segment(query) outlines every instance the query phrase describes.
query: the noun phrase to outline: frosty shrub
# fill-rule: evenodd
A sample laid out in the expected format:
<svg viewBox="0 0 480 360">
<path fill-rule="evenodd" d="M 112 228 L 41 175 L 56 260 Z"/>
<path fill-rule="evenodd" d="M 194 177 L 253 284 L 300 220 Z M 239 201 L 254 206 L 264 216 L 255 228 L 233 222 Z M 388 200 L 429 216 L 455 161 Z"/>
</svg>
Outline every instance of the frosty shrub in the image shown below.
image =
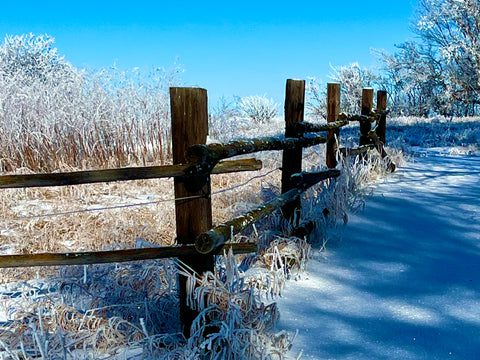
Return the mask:
<svg viewBox="0 0 480 360">
<path fill-rule="evenodd" d="M 260 123 L 264 123 L 269 121 L 274 118 L 277 114 L 277 108 L 278 104 L 274 103 L 273 99 L 268 99 L 264 96 L 254 95 L 256 96 L 250 96 L 244 97 L 238 100 L 238 107 L 241 114 L 246 117 L 250 118 L 256 122 Z"/>
<path fill-rule="evenodd" d="M 114 68 L 93 73 L 76 69 L 62 57 L 58 55 L 57 49 L 53 47 L 54 39 L 48 36 L 36 36 L 31 34 L 6 38 L 0 49 L 0 162 L 2 171 L 10 171 L 23 167 L 36 171 L 51 171 L 68 168 L 100 168 L 133 164 L 162 164 L 171 156 L 170 141 L 168 87 L 177 84 L 178 67 L 168 70 L 157 68 L 150 72 L 134 71 L 119 71 Z"/>
<path fill-rule="evenodd" d="M 321 80 L 312 77 L 308 79 L 306 90 L 307 99 L 306 102 L 306 109 L 309 115 L 319 120 L 322 119 L 326 119 L 327 115 L 327 101 L 326 88 L 323 84 Z"/>
<path fill-rule="evenodd" d="M 213 107 L 212 112 L 209 117 L 209 140 L 217 142 L 225 142 L 238 136 L 243 130 L 248 128 L 248 119 L 242 118 L 239 111 L 235 106 L 234 101 L 229 101 L 226 97 L 221 97 L 216 106 Z"/>
<path fill-rule="evenodd" d="M 274 136 L 283 133 L 284 129 L 284 121 L 281 117 L 276 117 L 277 111 L 277 104 L 273 104 L 273 100 L 269 100 L 264 97 L 256 96 L 241 98 L 236 98 L 230 101 L 224 97 L 220 98 L 216 105 L 212 108 L 209 117 L 209 142 L 225 142 L 236 139 L 242 139 L 253 138 L 261 136 Z"/>
<path fill-rule="evenodd" d="M 380 50 L 379 54 L 384 64 L 383 72 L 385 76 L 382 81 L 389 92 L 389 102 L 393 114 L 405 116 L 428 116 L 432 114 L 447 116 L 474 116 L 479 114 L 480 94 L 480 46 L 478 40 L 480 33 L 479 20 L 480 4 L 478 0 L 419 0 L 417 10 L 411 26 L 417 36 L 415 41 L 408 41 L 397 46 L 397 51 L 391 55 Z"/>
</svg>

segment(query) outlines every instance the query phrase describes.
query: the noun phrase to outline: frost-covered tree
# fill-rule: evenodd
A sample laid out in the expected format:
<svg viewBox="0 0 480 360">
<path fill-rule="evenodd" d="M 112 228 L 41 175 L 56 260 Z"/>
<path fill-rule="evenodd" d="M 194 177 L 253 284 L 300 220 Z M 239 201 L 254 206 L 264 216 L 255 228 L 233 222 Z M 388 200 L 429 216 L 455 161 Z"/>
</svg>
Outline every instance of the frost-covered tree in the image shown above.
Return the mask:
<svg viewBox="0 0 480 360">
<path fill-rule="evenodd" d="M 456 76 L 455 80 L 466 88 L 470 88 L 477 91 L 479 87 L 480 71 L 480 44 L 478 40 L 480 36 L 480 2 L 476 0 L 420 0 L 420 18 L 416 27 L 416 31 L 422 38 L 426 42 L 438 48 L 441 56 L 447 65 L 451 66 L 455 70 Z"/>
<path fill-rule="evenodd" d="M 342 110 L 349 113 L 359 113 L 361 109 L 361 103 L 362 89 L 364 88 L 373 86 L 377 78 L 370 70 L 363 68 L 357 63 L 353 63 L 347 66 L 332 67 L 334 72 L 331 76 L 332 80 L 339 82 L 342 85 L 341 90 L 341 102 Z"/>
<path fill-rule="evenodd" d="M 480 28 L 480 0 L 419 0 L 417 19 L 413 25 L 413 29 L 419 36 L 419 42 L 407 42 L 398 46 L 398 51 L 394 55 L 380 54 L 385 64 L 385 76 L 383 81 L 390 90 L 392 107 L 397 112 L 412 115 L 424 116 L 431 112 L 447 115 L 473 115 L 479 112 L 476 105 L 480 104 Z"/>
<path fill-rule="evenodd" d="M 333 72 L 330 77 L 333 81 L 341 83 L 341 101 L 342 111 L 353 114 L 360 113 L 362 92 L 363 88 L 378 86 L 378 76 L 371 71 L 362 67 L 357 63 L 353 63 L 348 66 L 332 66 Z M 306 104 L 308 113 L 316 119 L 326 119 L 327 115 L 327 88 L 322 81 L 313 77 L 309 77 L 307 84 L 307 100 Z"/>
<path fill-rule="evenodd" d="M 309 77 L 306 86 L 307 99 L 306 97 L 306 107 L 308 114 L 312 116 L 316 119 L 327 119 L 327 99 L 326 88 L 321 80 L 314 77 Z"/>
<path fill-rule="evenodd" d="M 7 36 L 3 45 L 0 49 L 0 74 L 4 77 L 14 78 L 18 79 L 20 76 L 29 85 L 36 81 L 44 81 L 63 78 L 66 76 L 71 76 L 75 77 L 77 75 L 75 69 L 58 54 L 57 50 L 53 45 L 55 39 L 47 35 L 42 35 L 38 36 L 31 34 L 16 36 Z"/>
<path fill-rule="evenodd" d="M 445 97 L 447 86 L 442 62 L 438 61 L 436 54 L 431 46 L 426 46 L 412 42 L 407 42 L 398 46 L 398 51 L 394 54 L 380 53 L 385 65 L 384 69 L 385 73 L 381 81 L 390 96 L 390 107 L 396 114 L 426 116 L 432 110 L 446 114 L 450 109 L 449 100 Z"/>
<path fill-rule="evenodd" d="M 480 83 L 480 0 L 419 0 L 419 19 L 416 25 L 415 30 L 425 43 L 437 49 L 439 58 L 443 62 L 447 77 L 451 85 L 448 90 L 452 99 L 465 104 L 465 115 L 474 112 L 475 105 L 479 103 Z"/>
</svg>

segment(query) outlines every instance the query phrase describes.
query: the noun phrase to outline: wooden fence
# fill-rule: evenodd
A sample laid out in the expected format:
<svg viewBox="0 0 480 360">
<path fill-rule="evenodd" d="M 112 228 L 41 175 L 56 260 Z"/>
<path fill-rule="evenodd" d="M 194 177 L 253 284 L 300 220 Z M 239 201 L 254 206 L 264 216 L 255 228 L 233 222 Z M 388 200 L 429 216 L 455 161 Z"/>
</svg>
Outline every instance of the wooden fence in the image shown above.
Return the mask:
<svg viewBox="0 0 480 360">
<path fill-rule="evenodd" d="M 284 217 L 305 235 L 313 228 L 312 224 L 303 225 L 298 223 L 301 208 L 300 195 L 310 187 L 323 180 L 338 177 L 341 171 L 335 169 L 339 151 L 345 156 L 361 154 L 375 147 L 383 157 L 387 157 L 385 150 L 386 104 L 387 94 L 383 91 L 377 92 L 377 109 L 373 110 L 373 89 L 364 89 L 362 97 L 362 114 L 356 115 L 340 114 L 340 84 L 330 82 L 327 89 L 327 124 L 321 125 L 304 122 L 305 80 L 287 80 L 285 104 L 285 137 L 265 137 L 219 144 L 207 144 L 208 124 L 207 90 L 198 88 L 170 88 L 172 135 L 173 165 L 149 167 L 139 167 L 63 173 L 0 176 L 0 188 L 59 186 L 104 182 L 170 177 L 174 178 L 177 246 L 109 251 L 15 255 L 0 255 L 0 267 L 15 267 L 89 264 L 177 257 L 199 274 L 214 270 L 214 256 L 227 246 L 235 253 L 248 253 L 257 251 L 256 243 L 232 244 L 228 242 L 232 236 L 281 207 Z M 260 170 L 262 165 L 257 159 L 225 160 L 232 157 L 267 150 L 282 150 L 282 194 L 271 201 L 223 224 L 213 227 L 210 184 L 210 174 Z M 327 144 L 326 161 L 328 171 L 302 173 L 302 149 L 319 144 Z M 360 147 L 353 149 L 339 148 L 339 129 L 351 121 L 360 121 Z M 196 313 L 187 306 L 186 295 L 186 279 L 182 275 L 179 280 L 181 318 L 186 336 Z M 390 161 L 390 170 L 395 171 L 395 165 Z M 318 134 L 326 131 L 326 136 Z"/>
</svg>

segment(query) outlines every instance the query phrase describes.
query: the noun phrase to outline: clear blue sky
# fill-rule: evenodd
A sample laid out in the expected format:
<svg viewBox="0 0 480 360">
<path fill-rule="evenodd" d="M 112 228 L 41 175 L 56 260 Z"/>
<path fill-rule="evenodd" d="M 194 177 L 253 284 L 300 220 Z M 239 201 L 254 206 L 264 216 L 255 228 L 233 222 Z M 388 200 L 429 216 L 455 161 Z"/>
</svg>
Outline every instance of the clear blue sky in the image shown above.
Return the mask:
<svg viewBox="0 0 480 360">
<path fill-rule="evenodd" d="M 413 37 L 408 27 L 413 15 L 417 0 L 384 0 L 360 1 L 356 0 L 328 1 L 206 1 L 87 1 L 40 1 L 3 2 L 0 17 L 0 36 L 26 33 L 49 34 L 55 38 L 58 51 L 77 68 L 97 69 L 115 64 L 121 69 L 171 67 L 177 59 L 185 71 L 182 77 L 185 86 L 198 86 L 207 88 L 211 106 L 222 96 L 267 95 L 279 103 L 283 101 L 286 78 L 304 78 L 313 76 L 326 81 L 331 72 L 330 65 L 347 65 L 355 61 L 366 67 L 375 66 L 376 60 L 371 54 L 371 47 L 394 52 L 394 45 Z"/>
</svg>

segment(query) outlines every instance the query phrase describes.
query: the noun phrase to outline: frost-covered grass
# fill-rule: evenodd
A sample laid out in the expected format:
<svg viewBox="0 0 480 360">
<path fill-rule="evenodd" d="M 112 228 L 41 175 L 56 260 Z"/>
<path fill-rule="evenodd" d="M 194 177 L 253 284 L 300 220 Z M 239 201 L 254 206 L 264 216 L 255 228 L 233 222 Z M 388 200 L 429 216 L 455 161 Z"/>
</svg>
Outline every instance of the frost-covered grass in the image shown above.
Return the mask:
<svg viewBox="0 0 480 360">
<path fill-rule="evenodd" d="M 148 72 L 137 70 L 124 72 L 113 68 L 96 72 L 76 69 L 59 55 L 53 46 L 54 40 L 47 36 L 35 36 L 31 34 L 6 38 L 0 49 L 0 171 L 10 171 L 25 167 L 37 172 L 76 168 L 100 168 L 148 163 L 163 164 L 170 156 L 169 108 L 168 87 L 178 85 L 178 66 L 168 70 L 157 68 Z"/>
<path fill-rule="evenodd" d="M 460 118 L 444 118 L 440 117 L 428 118 L 413 118 L 397 118 L 389 121 L 387 134 L 388 134 L 387 143 L 394 147 L 402 149 L 406 151 L 413 151 L 412 147 L 422 147 L 426 148 L 439 147 L 449 147 L 455 152 L 460 152 L 474 154 L 480 150 L 480 118 L 476 117 Z"/>
<path fill-rule="evenodd" d="M 81 72 L 74 72 L 69 79 L 59 80 L 55 77 L 40 80 L 34 79 L 23 83 L 17 79 L 6 77 L 0 77 L 0 100 L 2 104 L 2 111 L 0 115 L 0 157 L 2 169 L 9 171 L 19 168 L 26 167 L 32 170 L 46 172 L 61 169 L 82 168 L 101 168 L 139 164 L 162 164 L 170 158 L 170 138 L 168 117 L 169 109 L 165 74 L 159 70 L 152 73 L 141 85 L 134 82 L 135 74 L 111 73 L 90 74 Z M 122 81 L 121 88 L 115 90 L 110 82 Z"/>
<path fill-rule="evenodd" d="M 202 311 L 192 327 L 193 334 L 188 340 L 183 337 L 179 322 L 177 281 L 178 271 L 189 274 L 185 267 L 174 260 L 147 261 L 125 265 L 95 265 L 63 268 L 58 275 L 48 279 L 12 284 L 2 289 L 2 321 L 0 325 L 0 353 L 4 358 L 19 359 L 33 357 L 71 359 L 125 358 L 160 359 L 279 359 L 289 346 L 289 339 L 286 334 L 269 332 L 278 317 L 275 303 L 264 301 L 280 294 L 286 277 L 306 259 L 309 246 L 299 239 L 288 242 L 288 250 L 286 240 L 278 239 L 263 251 L 263 256 L 252 259 L 245 257 L 240 265 L 234 256 L 226 255 L 218 259 L 216 274 L 208 273 L 202 278 L 190 277 L 191 295 L 191 304 Z M 259 263 L 249 268 L 246 264 L 254 260 Z"/>
</svg>

